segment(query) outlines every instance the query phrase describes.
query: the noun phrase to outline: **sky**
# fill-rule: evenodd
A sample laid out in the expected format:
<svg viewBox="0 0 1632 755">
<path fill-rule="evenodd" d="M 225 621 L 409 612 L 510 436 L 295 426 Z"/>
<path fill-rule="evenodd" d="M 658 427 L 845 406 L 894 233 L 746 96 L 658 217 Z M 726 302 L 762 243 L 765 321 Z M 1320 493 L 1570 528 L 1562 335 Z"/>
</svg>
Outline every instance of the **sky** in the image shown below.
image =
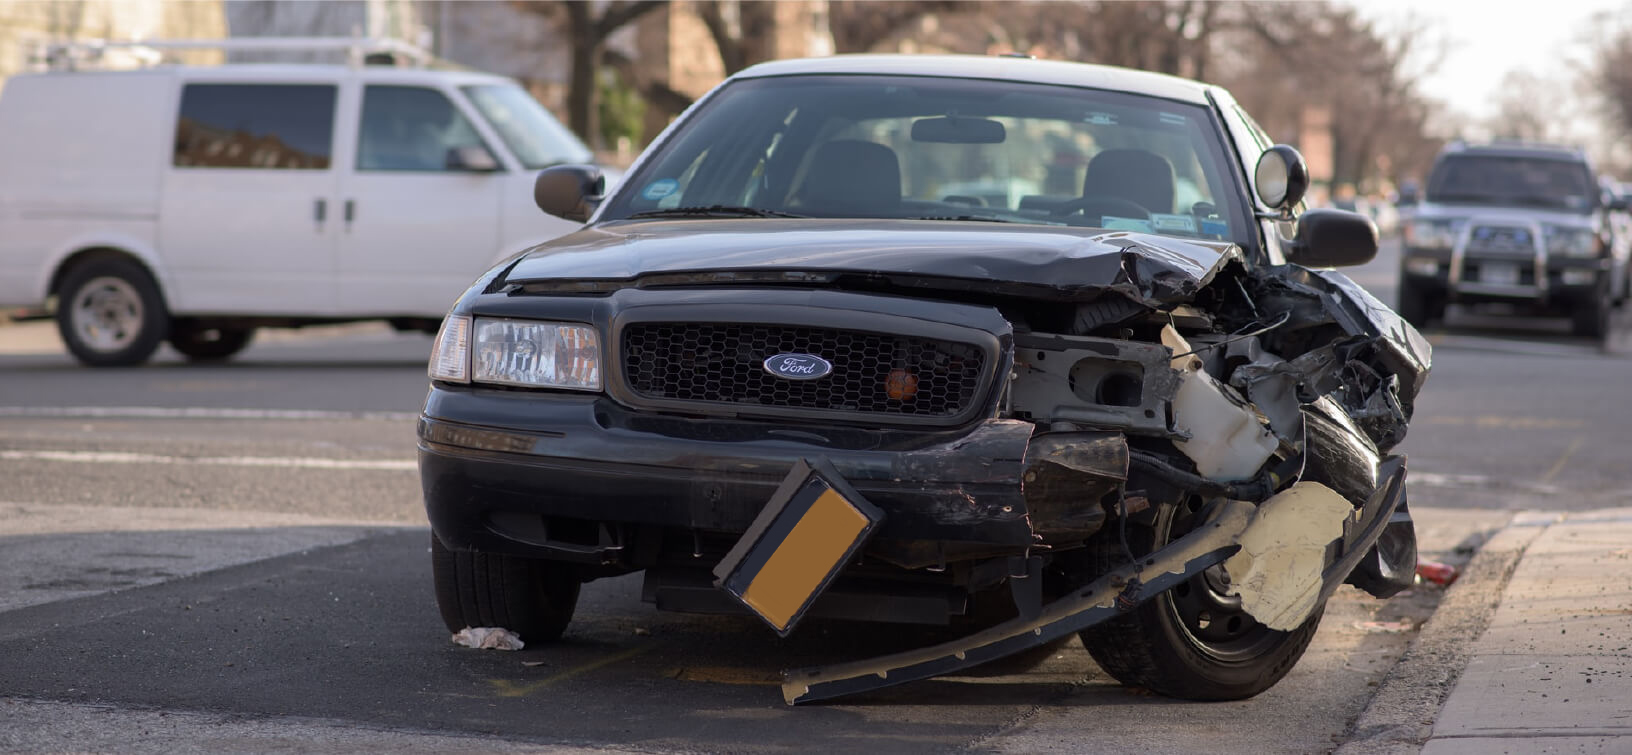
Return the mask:
<svg viewBox="0 0 1632 755">
<path fill-rule="evenodd" d="M 1352 0 L 1362 14 L 1384 24 L 1403 25 L 1417 20 L 1446 43 L 1444 59 L 1422 81 L 1422 92 L 1471 118 L 1491 115 L 1491 104 L 1504 74 L 1511 70 L 1524 70 L 1543 79 L 1569 83 L 1573 78 L 1571 62 L 1585 62 L 1589 46 L 1583 41 L 1595 13 L 1607 11 L 1623 15 L 1632 14 L 1628 0 L 1553 0 L 1546 2 L 1511 0 Z"/>
</svg>

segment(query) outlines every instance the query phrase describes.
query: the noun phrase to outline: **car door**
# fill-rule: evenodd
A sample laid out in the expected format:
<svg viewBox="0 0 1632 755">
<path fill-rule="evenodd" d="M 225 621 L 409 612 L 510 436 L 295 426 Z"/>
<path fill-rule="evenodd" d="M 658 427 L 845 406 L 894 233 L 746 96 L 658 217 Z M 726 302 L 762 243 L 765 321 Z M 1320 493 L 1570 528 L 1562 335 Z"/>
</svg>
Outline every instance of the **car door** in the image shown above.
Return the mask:
<svg viewBox="0 0 1632 755">
<path fill-rule="evenodd" d="M 164 172 L 159 217 L 159 253 L 169 273 L 168 303 L 175 313 L 326 315 L 334 310 L 337 172 L 332 160 L 339 89 L 335 81 L 315 80 L 273 83 L 221 80 L 183 81 L 179 95 L 171 163 Z"/>
<path fill-rule="evenodd" d="M 488 267 L 498 243 L 500 195 L 506 183 L 504 169 L 494 151 L 473 125 L 474 119 L 446 91 L 432 86 L 364 82 L 352 166 L 343 174 L 339 252 L 339 293 L 342 310 L 352 314 L 440 317 L 471 282 Z"/>
</svg>

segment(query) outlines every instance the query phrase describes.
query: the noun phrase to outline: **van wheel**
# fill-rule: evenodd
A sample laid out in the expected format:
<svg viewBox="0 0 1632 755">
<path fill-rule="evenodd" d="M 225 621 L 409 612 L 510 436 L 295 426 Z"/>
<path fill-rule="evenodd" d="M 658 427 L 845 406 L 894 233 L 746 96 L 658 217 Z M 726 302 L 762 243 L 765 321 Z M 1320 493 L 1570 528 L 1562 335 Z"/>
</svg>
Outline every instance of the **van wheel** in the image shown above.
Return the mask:
<svg viewBox="0 0 1632 755">
<path fill-rule="evenodd" d="M 1572 321 L 1572 332 L 1576 335 L 1596 339 L 1602 339 L 1607 335 L 1610 327 L 1611 306 L 1606 291 L 1601 291 L 1590 302 L 1582 303 L 1571 313 Z"/>
<path fill-rule="evenodd" d="M 155 282 L 141 265 L 127 258 L 99 257 L 77 265 L 69 271 L 60 290 L 56 316 L 59 332 L 69 351 L 82 363 L 91 366 L 129 366 L 144 363 L 165 339 L 169 325 L 169 317 Z"/>
<path fill-rule="evenodd" d="M 433 532 L 431 539 L 433 575 L 437 602 L 445 624 L 451 633 L 469 627 L 499 627 L 515 632 L 526 642 L 539 643 L 552 641 L 560 637 L 573 616 L 581 586 L 578 576 L 556 562 L 504 555 L 448 549 Z"/>
<path fill-rule="evenodd" d="M 1219 567 L 1212 568 L 1124 614 L 1078 633 L 1087 651 L 1105 671 L 1124 685 L 1141 687 L 1166 696 L 1201 701 L 1237 700 L 1254 696 L 1277 683 L 1302 656 L 1317 630 L 1324 606 L 1317 607 L 1303 624 L 1289 632 L 1273 630 L 1259 623 L 1240 607 L 1240 598 L 1225 595 Z M 1136 554 L 1147 553 L 1187 533 L 1202 522 L 1200 501 L 1163 507 L 1153 526 L 1128 526 L 1129 547 Z M 1101 538 L 1095 549 L 1102 568 L 1107 570 L 1127 562 L 1115 535 Z"/>
<path fill-rule="evenodd" d="M 243 350 L 252 341 L 255 328 L 202 328 L 194 326 L 184 326 L 178 323 L 172 327 L 169 342 L 173 348 L 193 361 L 215 361 L 224 360 Z"/>
</svg>

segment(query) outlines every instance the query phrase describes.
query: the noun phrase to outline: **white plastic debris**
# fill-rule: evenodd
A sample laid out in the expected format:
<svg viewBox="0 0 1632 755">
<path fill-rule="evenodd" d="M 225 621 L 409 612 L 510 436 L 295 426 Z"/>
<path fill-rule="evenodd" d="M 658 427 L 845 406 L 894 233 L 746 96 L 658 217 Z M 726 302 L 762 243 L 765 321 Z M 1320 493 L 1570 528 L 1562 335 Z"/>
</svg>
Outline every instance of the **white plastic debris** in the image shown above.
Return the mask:
<svg viewBox="0 0 1632 755">
<path fill-rule="evenodd" d="M 1252 478 L 1278 446 L 1278 442 L 1253 408 L 1235 397 L 1233 392 L 1201 369 L 1201 360 L 1190 353 L 1191 345 L 1170 326 L 1163 326 L 1160 339 L 1176 354 L 1170 365 L 1182 374 L 1180 385 L 1173 400 L 1173 429 L 1189 434 L 1190 440 L 1175 441 L 1175 446 L 1193 461 L 1202 476 L 1221 481 L 1238 481 Z"/>
<path fill-rule="evenodd" d="M 475 628 L 467 627 L 452 635 L 451 639 L 455 644 L 476 649 L 519 650 L 524 647 L 524 643 L 517 634 L 506 629 L 495 627 L 483 627 Z"/>
<path fill-rule="evenodd" d="M 1344 534 L 1344 524 L 1355 512 L 1351 503 L 1321 483 L 1303 481 L 1263 502 L 1240 540 L 1241 549 L 1223 563 L 1231 579 L 1229 593 L 1240 595 L 1242 608 L 1269 628 L 1288 632 L 1302 624 L 1318 605 L 1327 545 Z"/>
</svg>

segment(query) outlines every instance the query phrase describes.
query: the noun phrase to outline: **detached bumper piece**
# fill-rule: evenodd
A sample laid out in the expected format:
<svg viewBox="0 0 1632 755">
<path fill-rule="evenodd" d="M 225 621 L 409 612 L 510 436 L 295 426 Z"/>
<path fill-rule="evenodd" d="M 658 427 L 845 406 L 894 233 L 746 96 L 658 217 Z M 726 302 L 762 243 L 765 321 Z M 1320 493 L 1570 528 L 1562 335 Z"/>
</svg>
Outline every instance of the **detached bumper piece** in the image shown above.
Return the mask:
<svg viewBox="0 0 1632 755">
<path fill-rule="evenodd" d="M 819 460 L 797 462 L 752 525 L 714 570 L 717 584 L 786 638 L 813 603 L 831 583 L 883 518 L 883 513 L 846 484 L 829 463 Z"/>
<path fill-rule="evenodd" d="M 957 640 L 930 647 L 846 664 L 784 672 L 783 694 L 787 704 L 799 704 L 870 691 L 966 669 L 1040 645 L 1108 620 L 1221 562 L 1239 550 L 1239 539 L 1252 519 L 1255 505 L 1221 498 L 1205 524 L 1142 561 L 1120 568 L 1044 607 L 1036 618 L 1018 618 Z"/>
</svg>

